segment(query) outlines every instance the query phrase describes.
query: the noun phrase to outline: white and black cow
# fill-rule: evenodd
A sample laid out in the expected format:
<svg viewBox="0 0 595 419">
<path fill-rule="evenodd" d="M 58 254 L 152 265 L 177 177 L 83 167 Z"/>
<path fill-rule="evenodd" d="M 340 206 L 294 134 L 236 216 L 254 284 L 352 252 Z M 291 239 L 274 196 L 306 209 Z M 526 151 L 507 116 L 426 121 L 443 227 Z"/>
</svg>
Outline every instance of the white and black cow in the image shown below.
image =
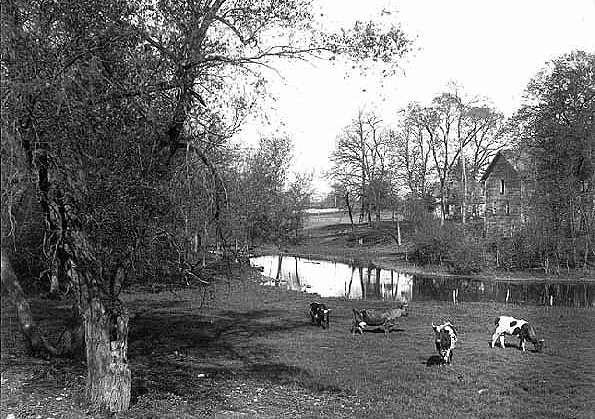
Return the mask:
<svg viewBox="0 0 595 419">
<path fill-rule="evenodd" d="M 437 351 L 440 356 L 442 362 L 446 364 L 450 364 L 453 356 L 453 352 L 456 346 L 458 339 L 455 327 L 450 322 L 446 322 L 440 325 L 431 324 L 435 335 L 435 346 Z"/>
<path fill-rule="evenodd" d="M 381 328 L 383 329 L 385 334 L 388 334 L 394 325 L 397 318 L 408 316 L 407 305 L 401 305 L 400 308 L 389 309 L 385 310 L 367 309 L 353 309 L 353 322 L 351 330 L 352 334 L 358 333 L 362 335 L 364 329 Z"/>
<path fill-rule="evenodd" d="M 519 337 L 519 349 L 525 351 L 525 345 L 526 341 L 530 341 L 534 345 L 536 352 L 541 352 L 544 347 L 544 339 L 539 340 L 533 327 L 527 321 L 508 316 L 500 316 L 495 321 L 496 329 L 492 337 L 491 346 L 493 348 L 497 340 L 500 339 L 500 345 L 503 349 L 505 346 L 505 335 L 513 335 Z"/>
<path fill-rule="evenodd" d="M 324 330 L 330 326 L 330 309 L 326 307 L 323 303 L 314 302 L 310 304 L 310 312 L 311 320 L 312 324 L 316 324 L 317 326 L 321 326 Z"/>
</svg>

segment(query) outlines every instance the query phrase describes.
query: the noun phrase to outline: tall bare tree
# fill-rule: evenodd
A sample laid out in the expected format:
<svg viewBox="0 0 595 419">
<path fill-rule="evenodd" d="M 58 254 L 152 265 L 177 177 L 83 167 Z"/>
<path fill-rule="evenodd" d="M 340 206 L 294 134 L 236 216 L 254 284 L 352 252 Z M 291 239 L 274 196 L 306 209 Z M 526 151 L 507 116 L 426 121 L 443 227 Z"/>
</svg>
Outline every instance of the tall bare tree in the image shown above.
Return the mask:
<svg viewBox="0 0 595 419">
<path fill-rule="evenodd" d="M 342 133 L 338 136 L 335 148 L 331 156 L 332 165 L 331 176 L 334 181 L 340 183 L 346 191 L 357 190 L 357 195 L 360 205 L 360 212 L 359 221 L 362 222 L 366 216 L 369 223 L 372 219 L 372 213 L 375 213 L 376 221 L 380 220 L 381 211 L 391 190 L 394 175 L 393 152 L 394 147 L 392 137 L 378 116 L 373 113 L 360 110 L 357 116 L 350 125 L 344 128 Z"/>
<path fill-rule="evenodd" d="M 400 183 L 404 185 L 413 196 L 422 197 L 427 196 L 431 174 L 430 156 L 431 150 L 424 127 L 422 109 L 420 103 L 411 103 L 402 113 L 402 117 L 397 128 L 390 132 L 395 148 L 395 156 L 398 166 Z"/>
<path fill-rule="evenodd" d="M 433 99 L 432 106 L 420 110 L 418 120 L 424 128 L 432 160 L 432 169 L 436 175 L 440 186 L 440 199 L 441 213 L 443 222 L 447 213 L 447 196 L 449 192 L 449 182 L 452 177 L 454 167 L 460 163 L 462 168 L 461 191 L 461 204 L 465 213 L 465 205 L 468 198 L 467 187 L 470 179 L 475 180 L 480 170 L 484 168 L 490 157 L 504 145 L 502 133 L 503 118 L 501 114 L 489 107 L 481 104 L 479 99 L 465 100 L 456 89 L 452 92 L 445 92 Z M 471 167 L 466 167 L 469 159 Z"/>
</svg>

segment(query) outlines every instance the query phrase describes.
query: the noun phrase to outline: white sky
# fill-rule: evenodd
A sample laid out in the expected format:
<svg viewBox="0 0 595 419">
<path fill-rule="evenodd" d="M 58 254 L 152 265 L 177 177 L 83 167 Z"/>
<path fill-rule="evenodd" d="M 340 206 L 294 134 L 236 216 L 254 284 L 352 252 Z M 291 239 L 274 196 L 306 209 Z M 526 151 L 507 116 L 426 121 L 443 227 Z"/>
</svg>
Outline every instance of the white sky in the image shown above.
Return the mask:
<svg viewBox="0 0 595 419">
<path fill-rule="evenodd" d="M 326 29 L 350 28 L 356 20 L 380 19 L 381 9 L 393 11 L 384 21 L 399 22 L 409 37 L 415 40 L 414 51 L 402 65 L 404 73 L 383 80 L 371 71 L 364 74 L 322 61 L 277 65 L 282 77 L 272 76 L 270 90 L 277 98 L 268 114 L 271 124 L 259 124 L 245 130 L 242 141 L 252 141 L 260 134 L 266 135 L 272 132 L 286 133 L 294 142 L 294 170 L 301 172 L 314 170 L 318 175 L 330 168 L 328 157 L 334 147 L 336 137 L 355 115 L 360 107 L 375 108 L 389 124 L 398 109 L 415 100 L 428 105 L 432 98 L 445 89 L 447 83 L 452 80 L 462 86 L 464 94 L 488 97 L 495 107 L 509 117 L 518 107 L 526 84 L 549 60 L 575 49 L 595 52 L 595 0 L 500 0 L 496 1 L 466 0 L 318 0 L 319 18 Z M 323 191 L 327 183 L 319 178 L 314 185 Z"/>
</svg>

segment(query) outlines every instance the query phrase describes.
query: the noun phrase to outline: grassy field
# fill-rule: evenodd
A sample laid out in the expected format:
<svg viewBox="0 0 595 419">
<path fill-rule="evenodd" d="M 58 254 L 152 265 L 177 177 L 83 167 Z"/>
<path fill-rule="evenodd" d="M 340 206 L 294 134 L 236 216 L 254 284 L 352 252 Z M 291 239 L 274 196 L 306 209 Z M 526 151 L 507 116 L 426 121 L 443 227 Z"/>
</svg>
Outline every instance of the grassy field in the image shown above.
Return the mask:
<svg viewBox="0 0 595 419">
<path fill-rule="evenodd" d="M 411 302 L 410 313 L 387 338 L 381 333 L 350 334 L 351 309 L 364 306 L 385 307 L 387 303 L 324 299 L 332 309 L 330 330 L 323 330 L 309 324 L 307 307 L 313 296 L 261 286 L 253 279 L 218 285 L 213 291 L 216 297 L 201 308 L 202 291 L 191 289 L 155 294 L 138 292 L 125 295 L 133 316 L 130 324 L 129 355 L 133 377 L 133 401 L 130 411 L 117 417 L 136 418 L 426 418 L 595 418 L 595 354 L 593 342 L 594 310 L 478 303 L 448 304 Z M 80 406 L 85 373 L 82 364 L 66 360 L 39 361 L 25 356 L 12 309 L 2 301 L 2 419 L 9 413 L 25 418 L 87 418 L 101 416 Z M 548 345 L 544 353 L 522 352 L 513 347 L 490 349 L 488 344 L 493 328 L 493 319 L 500 314 L 509 314 L 532 321 Z M 449 319 L 458 327 L 460 340 L 451 366 L 432 365 L 435 356 L 431 323 Z M 33 299 L 35 314 L 47 331 L 60 331 L 59 319 L 68 309 L 63 303 Z"/>
</svg>

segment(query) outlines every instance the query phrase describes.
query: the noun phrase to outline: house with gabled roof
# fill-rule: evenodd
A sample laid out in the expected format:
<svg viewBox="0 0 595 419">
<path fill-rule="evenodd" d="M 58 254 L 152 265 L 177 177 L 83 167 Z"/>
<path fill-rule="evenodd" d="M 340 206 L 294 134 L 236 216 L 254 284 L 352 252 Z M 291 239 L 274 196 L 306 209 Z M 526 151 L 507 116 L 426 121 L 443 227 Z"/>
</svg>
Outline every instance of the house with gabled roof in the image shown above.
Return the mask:
<svg viewBox="0 0 595 419">
<path fill-rule="evenodd" d="M 495 236 L 510 235 L 524 223 L 526 216 L 526 204 L 528 196 L 526 172 L 528 168 L 528 159 L 521 152 L 512 150 L 500 150 L 494 157 L 480 180 L 483 186 L 484 212 L 484 229 L 486 237 Z"/>
</svg>

